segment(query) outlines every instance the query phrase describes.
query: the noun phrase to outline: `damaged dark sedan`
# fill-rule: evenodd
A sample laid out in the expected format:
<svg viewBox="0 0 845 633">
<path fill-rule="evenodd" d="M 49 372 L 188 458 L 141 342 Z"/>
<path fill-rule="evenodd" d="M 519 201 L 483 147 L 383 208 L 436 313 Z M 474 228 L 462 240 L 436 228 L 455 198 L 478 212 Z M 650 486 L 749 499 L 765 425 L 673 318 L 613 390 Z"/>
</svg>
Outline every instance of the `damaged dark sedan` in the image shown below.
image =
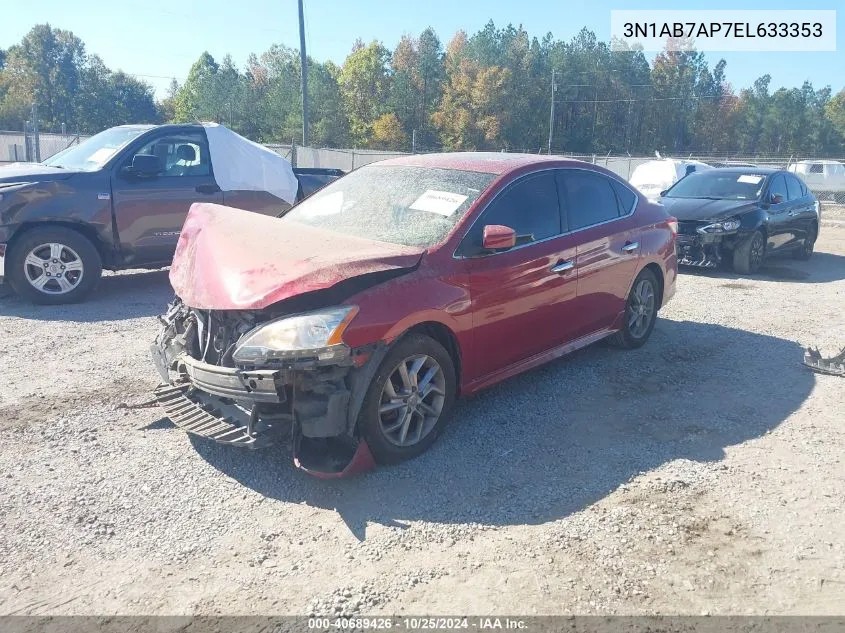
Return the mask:
<svg viewBox="0 0 845 633">
<path fill-rule="evenodd" d="M 412 458 L 427 449 L 441 432 L 454 400 L 609 336 L 622 348 L 638 348 L 649 339 L 659 309 L 675 294 L 675 220 L 606 169 L 579 162 L 527 155 L 459 154 L 409 156 L 367 166 L 339 179 L 277 219 L 212 204 L 194 204 L 182 230 L 170 276 L 176 294 L 152 352 L 163 380 L 155 395 L 169 417 L 180 428 L 219 442 L 257 448 L 283 441 L 290 443 L 296 465 L 318 476 L 339 476 Z"/>
<path fill-rule="evenodd" d="M 715 169 L 692 173 L 661 194 L 660 202 L 668 212 L 678 219 L 679 231 L 677 242 L 679 265 L 731 268 L 738 273 L 749 274 L 757 272 L 769 256 L 789 254 L 798 259 L 809 259 L 812 255 L 820 224 L 820 205 L 805 184 L 791 173 L 775 169 L 735 167 Z"/>
</svg>

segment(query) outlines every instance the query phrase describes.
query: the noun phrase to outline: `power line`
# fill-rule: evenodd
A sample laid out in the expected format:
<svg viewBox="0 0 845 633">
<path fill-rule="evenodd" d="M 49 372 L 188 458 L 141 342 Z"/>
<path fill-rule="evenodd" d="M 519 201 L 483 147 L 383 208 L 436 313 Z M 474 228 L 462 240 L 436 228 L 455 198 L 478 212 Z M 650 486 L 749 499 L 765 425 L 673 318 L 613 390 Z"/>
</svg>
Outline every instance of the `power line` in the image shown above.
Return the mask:
<svg viewBox="0 0 845 633">
<path fill-rule="evenodd" d="M 645 103 L 663 101 L 689 101 L 707 99 L 721 99 L 725 95 L 714 95 L 710 96 L 671 97 L 637 99 L 617 99 L 601 100 L 597 99 L 591 100 L 556 100 L 557 103 L 581 103 L 586 104 L 609 103 Z"/>
</svg>

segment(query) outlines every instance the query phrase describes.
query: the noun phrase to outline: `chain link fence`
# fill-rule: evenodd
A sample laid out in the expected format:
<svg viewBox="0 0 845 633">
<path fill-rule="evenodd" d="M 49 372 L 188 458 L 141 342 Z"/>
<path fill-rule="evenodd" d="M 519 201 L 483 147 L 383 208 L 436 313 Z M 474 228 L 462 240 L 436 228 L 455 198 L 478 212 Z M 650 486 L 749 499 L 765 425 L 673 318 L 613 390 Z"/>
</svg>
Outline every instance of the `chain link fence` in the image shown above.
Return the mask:
<svg viewBox="0 0 845 633">
<path fill-rule="evenodd" d="M 818 199 L 828 204 L 845 205 L 845 158 L 824 160 L 793 155 L 756 155 L 750 156 L 690 154 L 672 156 L 677 159 L 692 159 L 716 166 L 736 165 L 788 169 L 798 174 Z M 408 154 L 404 152 L 359 149 L 317 148 L 285 144 L 266 144 L 266 146 L 287 159 L 296 167 L 332 168 L 350 171 L 367 164 Z M 88 137 L 72 134 L 39 133 L 37 144 L 31 133 L 0 131 L 0 164 L 14 162 L 34 161 L 38 149 L 42 161 L 71 146 L 85 141 Z M 637 167 L 647 162 L 656 160 L 655 156 L 638 156 L 611 154 L 559 154 L 564 157 L 580 160 L 606 167 L 624 179 L 629 180 Z"/>
</svg>

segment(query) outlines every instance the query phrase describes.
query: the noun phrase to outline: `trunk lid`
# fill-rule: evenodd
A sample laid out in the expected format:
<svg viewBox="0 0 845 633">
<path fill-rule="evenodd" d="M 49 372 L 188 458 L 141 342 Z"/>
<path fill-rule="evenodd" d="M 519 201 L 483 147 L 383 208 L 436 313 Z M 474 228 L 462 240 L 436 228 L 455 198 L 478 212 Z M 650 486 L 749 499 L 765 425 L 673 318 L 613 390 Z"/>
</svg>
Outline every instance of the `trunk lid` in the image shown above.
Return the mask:
<svg viewBox="0 0 845 633">
<path fill-rule="evenodd" d="M 191 208 L 180 235 L 170 273 L 170 281 L 176 293 L 186 305 L 197 309 L 220 310 L 262 309 L 274 303 L 303 293 L 328 288 L 342 281 L 365 274 L 413 267 L 418 264 L 425 249 L 368 240 L 313 228 L 294 221 L 260 215 L 216 204 L 194 203 Z"/>
</svg>

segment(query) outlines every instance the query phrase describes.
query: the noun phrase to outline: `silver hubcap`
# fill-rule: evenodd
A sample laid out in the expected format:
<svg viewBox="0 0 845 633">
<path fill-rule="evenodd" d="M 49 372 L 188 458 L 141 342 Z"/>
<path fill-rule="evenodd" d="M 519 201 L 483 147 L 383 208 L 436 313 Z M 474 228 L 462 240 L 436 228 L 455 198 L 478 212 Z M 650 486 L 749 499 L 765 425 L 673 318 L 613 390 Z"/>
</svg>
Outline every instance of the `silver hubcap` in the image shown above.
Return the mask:
<svg viewBox="0 0 845 633">
<path fill-rule="evenodd" d="M 643 279 L 636 285 L 629 301 L 628 316 L 628 328 L 631 335 L 635 338 L 641 338 L 648 330 L 654 315 L 655 299 L 655 294 L 651 283 L 647 280 Z"/>
<path fill-rule="evenodd" d="M 77 287 L 83 278 L 84 270 L 82 260 L 74 250 L 65 245 L 57 243 L 46 243 L 35 247 L 27 255 L 24 261 L 25 276 L 31 286 L 43 293 L 56 295 L 68 293 Z"/>
<path fill-rule="evenodd" d="M 411 446 L 419 442 L 429 434 L 436 424 L 443 410 L 446 390 L 445 377 L 442 369 L 435 359 L 426 355 L 416 355 L 407 358 L 398 364 L 388 377 L 381 394 L 379 409 L 379 420 L 381 431 L 389 442 L 397 446 L 406 447 Z"/>
</svg>

